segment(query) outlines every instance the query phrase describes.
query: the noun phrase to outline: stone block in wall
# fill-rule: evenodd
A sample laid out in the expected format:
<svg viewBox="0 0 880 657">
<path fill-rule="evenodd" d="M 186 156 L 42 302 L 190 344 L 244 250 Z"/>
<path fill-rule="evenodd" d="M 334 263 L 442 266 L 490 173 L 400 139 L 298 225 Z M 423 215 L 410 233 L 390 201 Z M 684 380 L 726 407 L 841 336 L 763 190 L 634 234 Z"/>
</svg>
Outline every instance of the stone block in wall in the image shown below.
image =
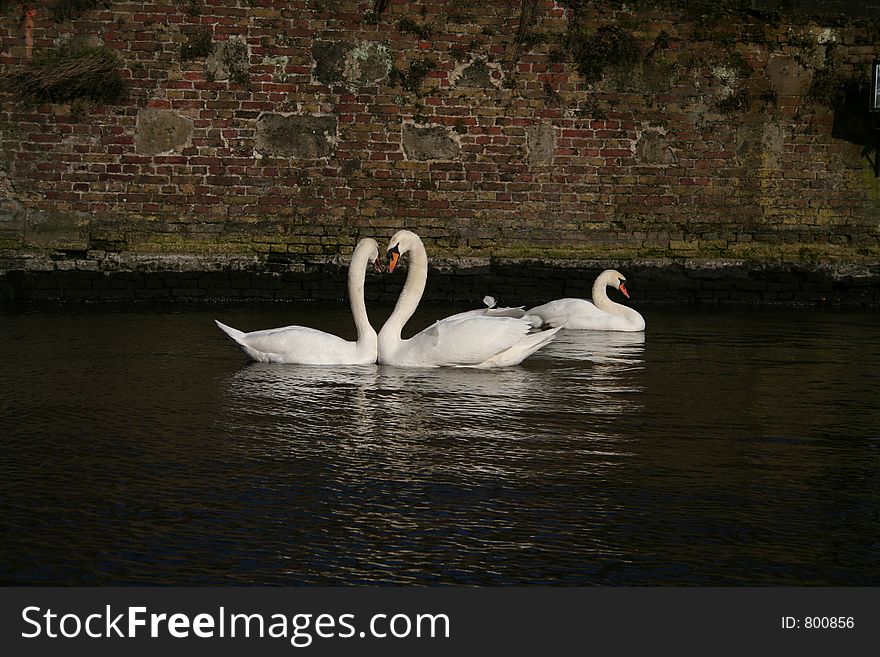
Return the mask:
<svg viewBox="0 0 880 657">
<path fill-rule="evenodd" d="M 389 77 L 393 61 L 390 49 L 384 44 L 365 41 L 354 43 L 343 41 L 316 42 L 312 49 L 312 55 L 315 62 L 314 78 L 325 85 L 341 83 L 354 88 L 375 83 Z"/>
<path fill-rule="evenodd" d="M 371 84 L 385 79 L 389 76 L 392 65 L 392 57 L 390 49 L 383 44 L 368 42 L 359 42 L 346 55 L 343 72 L 345 79 L 349 82 L 361 85 Z"/>
<path fill-rule="evenodd" d="M 210 55 L 206 58 L 205 65 L 206 74 L 209 79 L 217 81 L 230 80 L 241 82 L 247 80 L 249 68 L 249 52 L 247 44 L 243 36 L 235 36 L 223 42 L 215 44 Z"/>
<path fill-rule="evenodd" d="M 651 130 L 647 130 L 642 133 L 636 147 L 636 156 L 639 161 L 645 164 L 672 164 L 676 162 L 676 158 L 669 145 L 666 136 L 659 131 Z"/>
<path fill-rule="evenodd" d="M 135 141 L 135 151 L 140 154 L 153 155 L 178 151 L 189 145 L 193 132 L 193 124 L 192 120 L 173 111 L 152 109 L 144 109 L 139 112 L 137 117 Z"/>
<path fill-rule="evenodd" d="M 767 65 L 766 74 L 771 86 L 778 96 L 803 96 L 810 88 L 813 78 L 813 71 L 801 64 L 794 56 L 782 55 L 773 55 Z"/>
<path fill-rule="evenodd" d="M 761 149 L 762 156 L 761 160 L 764 167 L 771 168 L 778 168 L 782 166 L 784 150 L 784 133 L 782 127 L 774 123 L 767 122 L 762 126 Z"/>
<path fill-rule="evenodd" d="M 318 81 L 324 84 L 331 84 L 342 82 L 344 78 L 345 59 L 346 55 L 353 46 L 348 42 L 333 42 L 316 42 L 312 49 L 312 56 L 315 61 L 314 76 Z"/>
<path fill-rule="evenodd" d="M 484 58 L 478 58 L 458 65 L 450 76 L 454 87 L 461 88 L 501 88 L 503 81 L 502 69 L 499 64 L 489 62 Z"/>
<path fill-rule="evenodd" d="M 337 139 L 338 119 L 334 116 L 264 114 L 257 119 L 256 149 L 259 153 L 277 156 L 289 156 L 299 158 L 319 158 L 328 157 L 333 153 Z"/>
<path fill-rule="evenodd" d="M 85 251 L 89 248 L 88 219 L 78 215 L 60 212 L 50 212 L 32 211 L 27 214 L 24 236 L 25 245 L 32 248 Z"/>
<path fill-rule="evenodd" d="M 554 157 L 555 147 L 555 131 L 552 125 L 543 124 L 528 127 L 526 131 L 527 143 L 527 161 L 530 166 L 535 166 L 548 165 L 552 163 Z"/>
<path fill-rule="evenodd" d="M 402 131 L 402 143 L 407 159 L 418 161 L 439 160 L 453 160 L 458 158 L 460 153 L 460 145 L 456 135 L 450 130 L 443 126 L 419 126 L 412 124 L 404 124 Z"/>
<path fill-rule="evenodd" d="M 24 231 L 26 223 L 26 212 L 21 203 L 11 198 L 0 198 L 0 240 L 5 239 L 12 239 L 21 235 Z"/>
</svg>

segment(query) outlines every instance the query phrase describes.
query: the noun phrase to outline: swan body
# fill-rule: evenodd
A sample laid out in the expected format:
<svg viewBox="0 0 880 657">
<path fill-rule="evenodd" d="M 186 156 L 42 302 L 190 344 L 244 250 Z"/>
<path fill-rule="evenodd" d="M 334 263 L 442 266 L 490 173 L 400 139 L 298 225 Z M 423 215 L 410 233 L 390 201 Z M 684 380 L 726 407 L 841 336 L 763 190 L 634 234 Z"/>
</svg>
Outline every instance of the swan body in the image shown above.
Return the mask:
<svg viewBox="0 0 880 657">
<path fill-rule="evenodd" d="M 605 270 L 595 280 L 592 290 L 592 300 L 573 298 L 558 299 L 530 309 L 526 311 L 526 317 L 532 319 L 534 324 L 570 329 L 620 331 L 642 331 L 645 327 L 645 321 L 641 314 L 632 308 L 615 302 L 608 298 L 606 288 L 613 287 L 619 290 L 629 299 L 629 295 L 625 285 L 626 278 L 617 270 Z"/>
<path fill-rule="evenodd" d="M 257 362 L 290 363 L 309 365 L 358 365 L 375 363 L 377 359 L 377 334 L 368 320 L 364 299 L 365 269 L 370 262 L 376 262 L 379 256 L 378 245 L 374 239 L 365 238 L 358 243 L 352 255 L 348 272 L 348 289 L 349 301 L 357 330 L 357 341 L 348 341 L 330 333 L 307 327 L 295 325 L 245 333 L 215 320 L 216 324 L 237 344 L 248 357 Z"/>
<path fill-rule="evenodd" d="M 551 341 L 558 329 L 530 333 L 531 323 L 522 317 L 494 316 L 487 314 L 492 308 L 469 311 L 440 320 L 409 339 L 401 339 L 402 328 L 414 313 L 421 299 L 427 280 L 427 255 L 421 239 L 414 233 L 402 229 L 391 238 L 387 253 L 389 258 L 388 271 L 392 273 L 401 255 L 410 252 L 410 262 L 406 281 L 394 310 L 380 331 L 378 337 L 379 363 L 393 366 L 427 367 L 451 366 L 485 368 L 501 367 L 519 364 L 527 357 Z"/>
</svg>

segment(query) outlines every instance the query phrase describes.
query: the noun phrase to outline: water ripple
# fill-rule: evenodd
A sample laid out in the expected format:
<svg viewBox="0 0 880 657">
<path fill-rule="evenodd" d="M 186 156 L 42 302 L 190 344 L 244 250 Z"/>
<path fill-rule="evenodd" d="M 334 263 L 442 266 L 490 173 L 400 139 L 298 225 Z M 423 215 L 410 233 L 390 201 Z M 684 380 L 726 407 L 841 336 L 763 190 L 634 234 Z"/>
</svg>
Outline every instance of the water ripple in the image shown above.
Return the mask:
<svg viewBox="0 0 880 657">
<path fill-rule="evenodd" d="M 876 314 L 744 311 L 676 307 L 648 312 L 648 331 L 634 334 L 561 331 L 554 342 L 517 367 L 490 371 L 462 369 L 415 370 L 376 366 L 330 368 L 246 363 L 210 322 L 218 314 L 247 329 L 304 321 L 326 330 L 351 331 L 347 310 L 340 304 L 316 309 L 275 305 L 225 308 L 101 308 L 0 311 L 0 353 L 5 375 L 0 381 L 0 490 L 3 500 L 0 581 L 9 584 L 520 584 L 877 585 L 880 508 L 880 412 L 875 402 L 880 389 L 880 323 Z M 426 307 L 424 321 L 448 312 Z"/>
</svg>

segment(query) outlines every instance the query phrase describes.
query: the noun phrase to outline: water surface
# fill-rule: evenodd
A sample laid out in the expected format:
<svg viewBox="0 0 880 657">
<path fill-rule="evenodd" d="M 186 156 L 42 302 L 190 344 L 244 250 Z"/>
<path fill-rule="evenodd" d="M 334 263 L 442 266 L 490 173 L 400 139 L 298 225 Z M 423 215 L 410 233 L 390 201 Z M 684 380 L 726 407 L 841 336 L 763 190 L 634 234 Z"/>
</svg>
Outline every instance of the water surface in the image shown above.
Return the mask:
<svg viewBox="0 0 880 657">
<path fill-rule="evenodd" d="M 237 304 L 231 305 L 6 307 L 0 311 L 0 582 L 7 584 L 287 584 L 880 585 L 880 313 L 645 306 L 645 334 L 568 332 L 520 366 L 490 371 L 250 364 L 213 325 L 213 317 L 245 330 L 301 323 L 354 337 L 346 304 Z M 420 327 L 461 307 L 427 306 L 412 322 Z M 370 311 L 378 326 L 390 309 Z"/>
</svg>

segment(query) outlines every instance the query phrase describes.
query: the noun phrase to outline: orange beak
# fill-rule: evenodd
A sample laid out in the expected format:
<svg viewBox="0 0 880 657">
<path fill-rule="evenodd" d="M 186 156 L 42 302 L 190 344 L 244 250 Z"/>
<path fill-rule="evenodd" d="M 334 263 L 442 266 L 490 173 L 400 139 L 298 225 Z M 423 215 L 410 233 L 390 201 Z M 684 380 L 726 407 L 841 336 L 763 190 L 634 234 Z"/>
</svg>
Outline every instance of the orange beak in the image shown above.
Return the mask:
<svg viewBox="0 0 880 657">
<path fill-rule="evenodd" d="M 630 298 L 630 296 L 626 288 L 625 282 L 621 281 L 618 288 L 619 290 L 626 298 Z"/>
<path fill-rule="evenodd" d="M 393 272 L 398 262 L 400 257 L 400 253 L 395 249 L 391 249 L 387 255 L 388 259 L 388 263 L 387 270 L 390 274 Z"/>
</svg>

